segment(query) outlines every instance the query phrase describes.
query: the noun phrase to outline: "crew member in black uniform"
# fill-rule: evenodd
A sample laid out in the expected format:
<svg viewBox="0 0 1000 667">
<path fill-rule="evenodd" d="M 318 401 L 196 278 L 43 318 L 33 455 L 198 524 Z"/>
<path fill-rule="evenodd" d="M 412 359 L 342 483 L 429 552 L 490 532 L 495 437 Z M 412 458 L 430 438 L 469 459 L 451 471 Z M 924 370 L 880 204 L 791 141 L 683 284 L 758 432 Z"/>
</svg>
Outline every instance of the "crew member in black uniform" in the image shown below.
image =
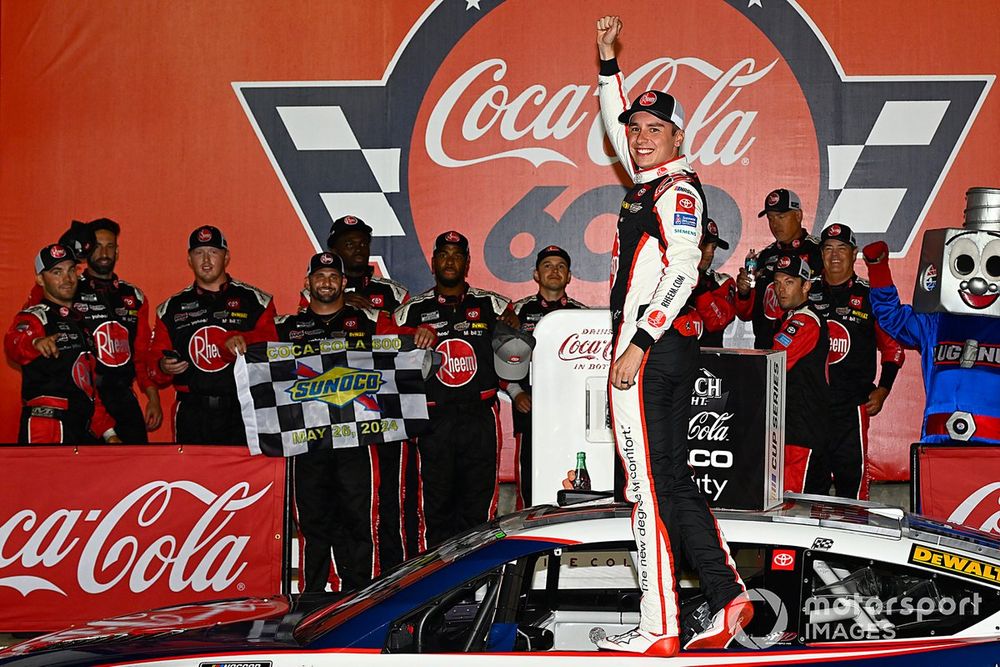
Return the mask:
<svg viewBox="0 0 1000 667">
<path fill-rule="evenodd" d="M 723 347 L 724 332 L 736 316 L 735 308 L 736 290 L 735 282 L 731 276 L 714 271 L 711 267 L 715 254 L 716 248 L 729 249 L 728 242 L 720 238 L 717 224 L 714 220 L 708 219 L 699 246 L 702 253 L 701 260 L 698 266 L 698 281 L 689 300 L 689 305 L 699 314 L 702 324 L 702 332 L 699 339 L 700 347 Z"/>
<path fill-rule="evenodd" d="M 903 347 L 880 328 L 872 311 L 868 282 L 855 275 L 854 266 L 858 252 L 855 235 L 848 225 L 836 223 L 825 228 L 821 234 L 822 276 L 815 280 L 809 295 L 812 305 L 826 320 L 830 338 L 829 367 L 830 402 L 827 458 L 837 496 L 868 500 L 870 479 L 867 464 L 867 452 L 869 419 L 880 412 L 905 358 Z M 881 373 L 875 386 L 876 349 L 881 357 Z"/>
<path fill-rule="evenodd" d="M 85 444 L 103 440 L 110 443 L 120 442 L 115 430 L 114 420 L 106 411 L 97 392 L 92 339 L 79 314 L 72 306 L 78 284 L 75 257 L 67 246 L 52 244 L 42 249 L 35 258 L 36 281 L 42 291 L 40 302 L 18 313 L 5 336 L 4 347 L 10 361 L 20 365 L 22 370 L 22 409 L 18 440 L 22 444 Z"/>
<path fill-rule="evenodd" d="M 519 324 L 508 299 L 495 293 L 469 286 L 466 281 L 469 267 L 469 243 L 465 236 L 456 231 L 448 231 L 437 236 L 431 261 L 436 284 L 433 288 L 413 298 L 395 311 L 397 324 L 411 327 L 429 323 L 437 332 L 440 340 L 435 349 L 443 355 L 442 364 L 435 377 L 428 381 L 428 403 L 432 432 L 417 438 L 421 483 L 421 503 L 426 529 L 420 536 L 421 549 L 436 546 L 447 538 L 495 517 L 499 492 L 498 463 L 501 434 L 497 399 L 498 381 L 493 360 L 492 335 L 496 322 L 501 319 L 516 329 Z"/>
<path fill-rule="evenodd" d="M 780 256 L 774 264 L 773 278 L 776 296 L 783 314 L 772 342 L 773 349 L 786 351 L 784 492 L 826 493 L 829 487 L 829 470 L 826 465 L 825 457 L 830 399 L 827 378 L 827 358 L 829 350 L 829 336 L 825 322 L 809 301 L 812 273 L 808 263 L 797 256 Z"/>
<path fill-rule="evenodd" d="M 87 223 L 95 236 L 93 249 L 86 258 L 87 267 L 80 279 L 74 306 L 93 335 L 97 361 L 97 387 L 104 406 L 116 421 L 116 431 L 123 442 L 128 444 L 148 442 L 147 431 L 157 430 L 163 421 L 158 388 L 152 383 L 148 370 L 151 337 L 148 302 L 143 292 L 136 286 L 119 278 L 114 272 L 118 260 L 120 227 L 118 223 L 105 217 Z M 147 398 L 145 415 L 132 388 L 134 380 Z"/>
<path fill-rule="evenodd" d="M 233 357 L 225 345 L 230 337 L 236 337 L 235 350 L 242 354 L 250 343 L 277 339 L 274 327 L 275 308 L 270 295 L 252 286 L 232 279 L 226 271 L 231 257 L 226 240 L 219 228 L 206 225 L 194 229 L 189 238 L 188 263 L 194 274 L 194 283 L 158 306 L 150 357 L 150 374 L 155 383 L 162 387 L 173 384 L 177 395 L 174 418 L 175 441 L 187 444 L 246 444 L 246 436 L 233 373 Z"/>
<path fill-rule="evenodd" d="M 791 190 L 780 188 L 769 193 L 765 199 L 764 208 L 757 217 L 767 216 L 768 224 L 775 241 L 755 255 L 757 265 L 753 287 L 745 267 L 740 268 L 736 282 L 738 297 L 736 301 L 737 315 L 742 321 L 752 321 L 754 336 L 754 347 L 758 349 L 771 349 L 772 340 L 783 314 L 777 300 L 773 283 L 774 266 L 781 255 L 797 256 L 811 267 L 820 267 L 819 240 L 808 234 L 802 226 L 803 213 L 798 195 Z"/>
<path fill-rule="evenodd" d="M 304 539 L 303 592 L 324 591 L 329 580 L 335 590 L 355 590 L 404 559 L 404 523 L 399 513 L 400 501 L 383 503 L 382 499 L 398 498 L 404 488 L 399 477 L 399 442 L 362 447 L 319 449 L 296 456 L 293 460 L 295 498 L 299 527 Z M 344 289 L 347 283 L 341 258 L 329 251 L 311 257 L 308 274 L 309 308 L 294 315 L 280 316 L 275 320 L 278 340 L 299 344 L 340 337 L 363 345 L 372 335 L 393 334 L 412 334 L 417 347 L 431 348 L 436 340 L 435 330 L 425 325 L 415 328 L 399 327 L 385 311 L 346 305 Z"/>
<path fill-rule="evenodd" d="M 519 300 L 513 304 L 513 310 L 520 321 L 522 333 L 532 334 L 538 322 L 548 313 L 563 309 L 580 309 L 588 306 L 566 295 L 566 288 L 572 280 L 570 255 L 557 245 L 549 245 L 537 254 L 533 278 L 539 288 L 537 293 Z M 520 382 L 502 383 L 510 396 L 514 408 L 512 414 L 516 448 L 517 465 L 515 479 L 517 490 L 515 509 L 521 509 L 531 502 L 531 387 L 527 379 Z"/>
<path fill-rule="evenodd" d="M 409 299 L 409 293 L 406 287 L 397 281 L 384 277 L 374 276 L 374 267 L 370 265 L 370 247 L 373 229 L 358 217 L 349 215 L 337 219 L 333 222 L 327 242 L 327 249 L 343 258 L 347 281 L 346 303 L 361 308 L 384 310 L 391 313 L 400 305 Z M 309 304 L 309 291 L 305 288 L 301 294 L 299 308 L 304 310 Z"/>
</svg>

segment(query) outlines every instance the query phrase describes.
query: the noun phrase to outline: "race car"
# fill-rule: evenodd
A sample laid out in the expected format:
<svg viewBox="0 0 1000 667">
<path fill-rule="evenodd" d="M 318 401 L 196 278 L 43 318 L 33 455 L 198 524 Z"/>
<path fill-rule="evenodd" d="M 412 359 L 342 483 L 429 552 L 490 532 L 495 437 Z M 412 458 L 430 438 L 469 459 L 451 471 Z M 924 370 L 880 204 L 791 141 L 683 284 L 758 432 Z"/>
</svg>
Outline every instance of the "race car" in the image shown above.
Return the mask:
<svg viewBox="0 0 1000 667">
<path fill-rule="evenodd" d="M 635 572 L 629 505 L 593 502 L 567 507 L 539 506 L 503 518 L 466 533 L 410 561 L 355 593 L 229 600 L 161 609 L 90 623 L 28 641 L 0 652 L 0 664 L 26 666 L 142 665 L 202 667 L 340 665 L 429 665 L 494 664 L 503 655 L 521 664 L 572 665 L 603 659 L 652 660 L 638 656 L 597 652 L 595 640 L 636 626 L 640 593 Z M 753 622 L 723 651 L 683 651 L 671 664 L 892 664 L 897 665 L 994 664 L 1000 657 L 1000 540 L 983 532 L 947 525 L 883 505 L 813 496 L 787 496 L 783 505 L 766 512 L 716 512 L 754 606 Z M 700 629 L 709 615 L 694 572 L 681 563 L 679 593 L 686 637 Z"/>
</svg>

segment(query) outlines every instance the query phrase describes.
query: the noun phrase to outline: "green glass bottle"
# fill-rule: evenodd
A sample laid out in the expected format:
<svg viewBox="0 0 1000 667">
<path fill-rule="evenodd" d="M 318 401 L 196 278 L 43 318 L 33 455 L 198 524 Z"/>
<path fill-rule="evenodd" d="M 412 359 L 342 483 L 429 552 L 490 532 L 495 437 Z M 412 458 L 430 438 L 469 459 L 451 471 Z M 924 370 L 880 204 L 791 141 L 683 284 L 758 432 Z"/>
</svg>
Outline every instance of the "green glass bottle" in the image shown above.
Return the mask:
<svg viewBox="0 0 1000 667">
<path fill-rule="evenodd" d="M 587 470 L 586 463 L 586 456 L 585 452 L 577 452 L 576 459 L 575 478 L 573 484 L 573 489 L 587 491 L 591 490 L 591 479 Z"/>
</svg>

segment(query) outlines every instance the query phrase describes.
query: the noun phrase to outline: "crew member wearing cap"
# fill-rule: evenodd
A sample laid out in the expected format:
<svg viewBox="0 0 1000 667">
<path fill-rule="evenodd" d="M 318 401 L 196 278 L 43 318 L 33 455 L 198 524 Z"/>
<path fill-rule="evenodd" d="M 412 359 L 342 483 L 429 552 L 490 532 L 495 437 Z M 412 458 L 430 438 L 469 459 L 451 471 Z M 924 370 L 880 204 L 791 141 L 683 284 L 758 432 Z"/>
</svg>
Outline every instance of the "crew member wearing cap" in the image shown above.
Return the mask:
<svg viewBox="0 0 1000 667">
<path fill-rule="evenodd" d="M 96 361 L 93 354 L 93 341 L 78 312 L 72 308 L 78 285 L 75 257 L 69 248 L 59 243 L 43 247 L 35 259 L 36 281 L 42 291 L 41 301 L 19 312 L 5 336 L 4 345 L 8 359 L 22 368 L 22 409 L 18 440 L 22 444 L 80 444 L 96 442 L 99 438 L 110 443 L 121 442 L 116 433 L 114 419 L 107 413 L 96 390 Z"/>
<path fill-rule="evenodd" d="M 681 153 L 685 114 L 673 96 L 655 89 L 642 93 L 627 107 L 625 81 L 614 55 L 621 22 L 617 16 L 605 16 L 597 21 L 597 41 L 600 57 L 599 97 L 604 128 L 626 173 L 635 184 L 622 203 L 612 254 L 610 307 L 612 312 L 613 356 L 610 372 L 610 408 L 617 449 L 627 472 L 626 497 L 637 505 L 632 514 L 633 532 L 639 552 L 647 556 L 636 560 L 642 589 L 639 627 L 598 641 L 599 648 L 662 656 L 675 655 L 679 650 L 679 606 L 674 579 L 674 553 L 682 547 L 698 570 L 701 585 L 713 614 L 710 626 L 687 643 L 687 648 L 723 648 L 752 617 L 752 608 L 725 541 L 704 498 L 693 481 L 688 463 L 688 420 L 692 390 L 698 367 L 698 329 L 681 319 L 698 277 L 700 231 L 705 222 L 706 204 L 700 182 Z"/>
<path fill-rule="evenodd" d="M 785 188 L 779 188 L 770 192 L 765 199 L 764 206 L 757 218 L 766 216 L 770 231 L 775 241 L 755 255 L 757 266 L 752 287 L 750 276 L 744 266 L 740 268 L 736 282 L 738 297 L 736 302 L 738 318 L 752 322 L 754 337 L 754 347 L 758 349 L 770 349 L 773 337 L 783 314 L 777 302 L 773 281 L 774 267 L 780 255 L 797 256 L 812 267 L 821 267 L 819 240 L 808 234 L 802 225 L 803 213 L 800 199 L 796 193 Z"/>
<path fill-rule="evenodd" d="M 555 244 L 542 249 L 537 255 L 533 278 L 538 286 L 538 293 L 523 298 L 513 304 L 513 308 L 520 321 L 522 333 L 531 334 L 542 317 L 551 312 L 563 309 L 580 309 L 588 306 L 566 295 L 566 288 L 572 280 L 570 255 L 563 249 Z M 510 396 L 513 404 L 513 422 L 518 464 L 515 474 L 517 490 L 516 509 L 521 509 L 531 501 L 531 388 L 526 378 L 519 382 L 510 382 L 504 387 Z"/>
<path fill-rule="evenodd" d="M 784 485 L 784 492 L 825 494 L 829 488 L 829 472 L 825 460 L 830 397 L 827 379 L 827 359 L 829 351 L 829 337 L 826 324 L 809 299 L 813 276 L 808 263 L 796 255 L 782 255 L 775 261 L 772 276 L 776 297 L 783 314 L 772 340 L 772 349 L 786 351 Z"/>
<path fill-rule="evenodd" d="M 304 541 L 303 592 L 325 591 L 329 581 L 334 591 L 357 589 L 404 559 L 404 531 L 408 528 L 415 531 L 415 517 L 407 527 L 400 509 L 401 490 L 417 489 L 413 483 L 407 488 L 400 463 L 402 444 L 397 442 L 361 447 L 316 449 L 293 458 L 293 474 L 298 524 Z M 307 277 L 309 304 L 305 311 L 276 318 L 277 341 L 305 343 L 334 338 L 350 339 L 353 344 L 366 344 L 372 335 L 395 334 L 412 336 L 417 347 L 432 348 L 437 338 L 434 328 L 423 324 L 415 328 L 399 327 L 386 311 L 355 307 L 346 303 L 344 266 L 340 256 L 324 251 L 311 257 Z M 415 466 L 405 458 L 412 476 L 415 482 Z M 236 353 L 235 341 L 229 340 L 230 351 Z"/>
<path fill-rule="evenodd" d="M 498 383 L 491 340 L 496 322 L 501 319 L 516 328 L 519 324 L 508 299 L 495 293 L 469 286 L 466 280 L 470 263 L 468 239 L 457 231 L 446 231 L 436 238 L 431 263 L 436 285 L 397 308 L 394 315 L 398 325 L 412 327 L 427 323 L 437 331 L 440 340 L 435 349 L 443 355 L 443 362 L 436 375 L 427 384 L 429 413 L 433 431 L 417 439 L 421 481 L 420 507 L 426 528 L 419 536 L 419 548 L 424 549 L 435 546 L 456 534 L 495 517 L 499 492 L 498 461 L 500 426 L 497 397 Z"/>
<path fill-rule="evenodd" d="M 689 303 L 699 316 L 703 327 L 699 342 L 702 347 L 722 348 L 725 330 L 736 317 L 736 285 L 732 277 L 726 274 L 717 272 L 711 269 L 715 254 L 716 248 L 729 249 L 729 243 L 720 238 L 717 224 L 714 220 L 708 219 L 700 242 L 701 260 L 698 266 L 699 280 L 693 291 Z"/>
<path fill-rule="evenodd" d="M 854 232 L 846 225 L 835 223 L 826 227 L 821 234 L 822 275 L 814 281 L 809 298 L 815 309 L 826 319 L 830 337 L 829 366 L 830 401 L 827 458 L 836 495 L 863 500 L 869 499 L 869 478 L 867 464 L 867 451 L 869 418 L 879 414 L 904 361 L 904 348 L 880 328 L 872 311 L 869 283 L 855 274 L 854 267 L 858 252 Z M 881 357 L 881 373 L 875 386 L 876 349 Z"/>
<path fill-rule="evenodd" d="M 233 358 L 226 346 L 228 339 L 235 337 L 232 349 L 242 353 L 249 343 L 276 339 L 274 321 L 275 309 L 271 295 L 249 285 L 232 279 L 227 272 L 230 256 L 227 242 L 221 231 L 214 226 L 202 225 L 189 234 L 188 264 L 194 275 L 193 283 L 158 306 L 150 357 L 150 376 L 161 388 L 173 383 L 177 397 L 173 423 L 175 441 L 186 444 L 246 444 L 246 437 L 233 372 Z"/>
<path fill-rule="evenodd" d="M 333 222 L 327 242 L 327 249 L 343 258 L 347 280 L 346 303 L 354 307 L 383 310 L 390 312 L 409 299 L 409 292 L 404 285 L 388 278 L 374 276 L 374 268 L 370 263 L 370 247 L 373 229 L 358 217 L 348 215 L 337 219 Z M 309 290 L 305 289 L 301 292 L 300 309 L 307 309 L 309 301 Z"/>
</svg>

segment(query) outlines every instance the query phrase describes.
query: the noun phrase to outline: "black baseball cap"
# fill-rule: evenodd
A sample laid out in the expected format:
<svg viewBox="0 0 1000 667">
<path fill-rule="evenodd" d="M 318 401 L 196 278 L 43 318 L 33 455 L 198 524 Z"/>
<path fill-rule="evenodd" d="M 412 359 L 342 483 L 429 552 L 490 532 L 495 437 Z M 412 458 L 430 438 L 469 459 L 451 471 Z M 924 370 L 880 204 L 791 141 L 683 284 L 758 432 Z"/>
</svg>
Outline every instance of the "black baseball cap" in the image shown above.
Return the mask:
<svg viewBox="0 0 1000 667">
<path fill-rule="evenodd" d="M 542 261 L 546 258 L 552 256 L 557 256 L 563 258 L 569 268 L 571 264 L 571 259 L 567 251 L 556 245 L 549 245 L 541 250 L 536 257 L 535 268 L 537 269 Z"/>
<path fill-rule="evenodd" d="M 720 238 L 718 227 L 714 220 L 708 219 L 705 226 L 705 230 L 702 239 L 702 243 L 713 243 L 718 247 L 727 250 L 731 247 L 728 242 Z"/>
<path fill-rule="evenodd" d="M 209 225 L 204 225 L 194 230 L 189 237 L 189 250 L 201 247 L 212 247 L 225 250 L 228 250 L 228 244 L 222 232 L 216 227 Z"/>
<path fill-rule="evenodd" d="M 467 237 L 456 231 L 452 230 L 440 234 L 436 239 L 434 249 L 435 253 L 442 249 L 444 245 L 458 245 L 465 255 L 469 255 L 469 243 Z"/>
<path fill-rule="evenodd" d="M 795 192 L 784 188 L 780 188 L 770 192 L 765 199 L 763 210 L 759 212 L 758 218 L 765 216 L 769 212 L 786 212 L 790 210 L 801 210 L 801 204 L 800 199 Z"/>
<path fill-rule="evenodd" d="M 96 238 L 94 230 L 90 224 L 77 220 L 73 220 L 69 229 L 59 238 L 58 243 L 68 249 L 71 250 L 77 261 L 81 261 L 90 255 L 96 244 Z"/>
<path fill-rule="evenodd" d="M 318 270 L 325 269 L 332 269 L 338 271 L 342 276 L 345 273 L 342 259 L 334 253 L 330 252 L 322 252 L 312 256 L 307 273 L 307 276 Z"/>
<path fill-rule="evenodd" d="M 68 246 L 58 243 L 48 245 L 41 249 L 37 255 L 34 263 L 35 265 L 36 275 L 51 269 L 63 262 L 68 261 L 75 263 L 76 257 L 73 252 Z"/>
<path fill-rule="evenodd" d="M 812 272 L 808 263 L 800 257 L 796 255 L 783 255 L 778 258 L 775 264 L 774 273 L 784 273 L 791 276 L 800 278 L 806 281 L 810 281 L 812 277 Z"/>
<path fill-rule="evenodd" d="M 373 228 L 366 223 L 361 219 L 352 215 L 347 215 L 337 219 L 332 223 L 328 237 L 327 244 L 331 248 L 338 235 L 344 233 L 352 231 L 359 231 L 367 234 L 370 238 L 373 234 Z"/>
<path fill-rule="evenodd" d="M 855 235 L 852 229 L 846 225 L 839 223 L 834 223 L 824 228 L 821 234 L 821 244 L 828 240 L 836 240 L 846 244 L 853 248 L 857 248 L 857 243 Z"/>
<path fill-rule="evenodd" d="M 685 115 L 681 104 L 670 94 L 655 90 L 648 90 L 634 99 L 630 107 L 620 114 L 618 118 L 619 122 L 627 124 L 633 114 L 644 111 L 672 123 L 679 129 L 684 130 Z"/>
</svg>

